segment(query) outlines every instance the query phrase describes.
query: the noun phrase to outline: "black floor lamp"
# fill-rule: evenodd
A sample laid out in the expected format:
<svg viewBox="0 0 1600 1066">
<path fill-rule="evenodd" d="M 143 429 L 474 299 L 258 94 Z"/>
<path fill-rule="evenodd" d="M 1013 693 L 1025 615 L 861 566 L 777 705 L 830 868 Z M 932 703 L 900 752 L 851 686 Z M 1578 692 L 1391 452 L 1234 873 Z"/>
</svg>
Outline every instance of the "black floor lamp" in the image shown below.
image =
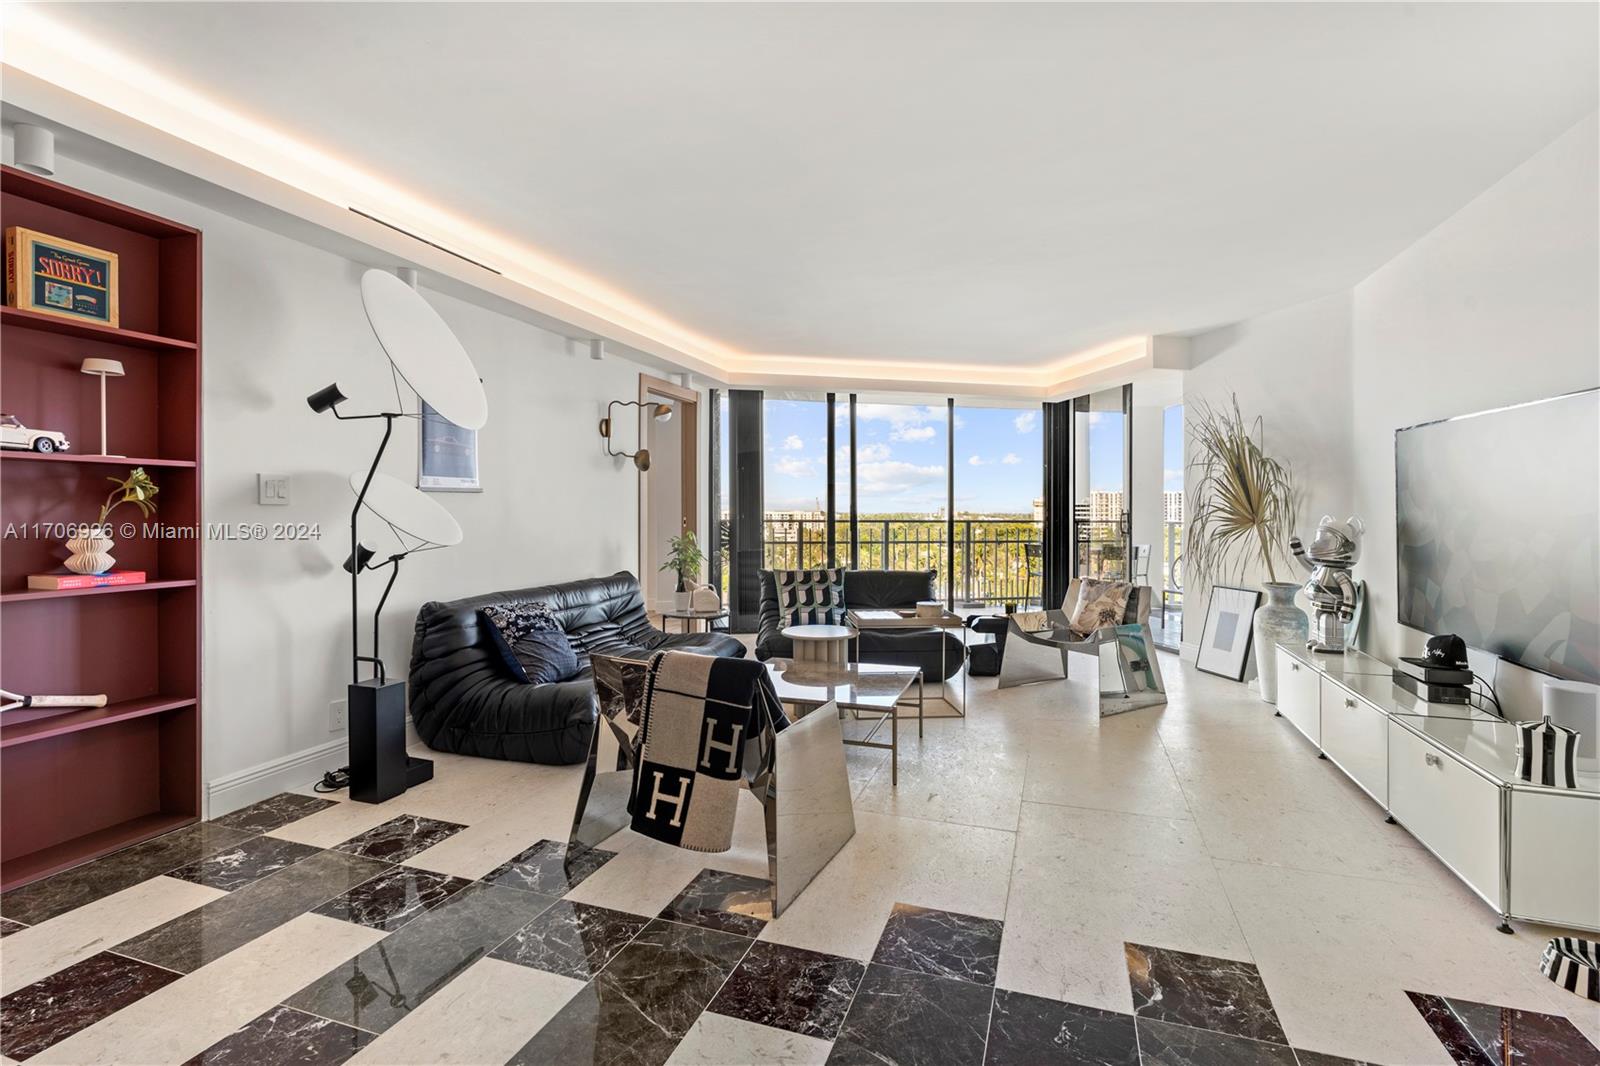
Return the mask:
<svg viewBox="0 0 1600 1066">
<path fill-rule="evenodd" d="M 351 799 L 378 803 L 432 777 L 432 760 L 408 758 L 404 748 L 405 681 L 388 679 L 378 648 L 379 620 L 402 561 L 411 554 L 461 542 L 461 528 L 442 506 L 410 485 L 377 471 L 398 418 L 420 418 L 419 412 L 407 411 L 401 381 L 444 418 L 465 429 L 479 430 L 487 420 L 487 398 L 470 358 L 449 328 L 420 294 L 393 274 L 369 269 L 361 279 L 362 301 L 370 324 L 390 362 L 395 384 L 395 409 L 365 414 L 343 414 L 337 408 L 348 399 L 336 382 L 306 398 L 313 412 L 330 412 L 340 420 L 384 420 L 384 432 L 370 466 L 349 476 L 356 499 L 350 518 L 350 553 L 343 566 L 350 575 L 352 674 L 348 693 Z M 390 576 L 374 614 L 372 655 L 360 654 L 359 580 L 362 572 L 390 567 Z M 388 526 L 400 548 L 378 564 L 376 549 L 360 541 L 359 526 L 364 508 Z M 372 664 L 373 677 L 361 678 L 361 663 Z"/>
</svg>

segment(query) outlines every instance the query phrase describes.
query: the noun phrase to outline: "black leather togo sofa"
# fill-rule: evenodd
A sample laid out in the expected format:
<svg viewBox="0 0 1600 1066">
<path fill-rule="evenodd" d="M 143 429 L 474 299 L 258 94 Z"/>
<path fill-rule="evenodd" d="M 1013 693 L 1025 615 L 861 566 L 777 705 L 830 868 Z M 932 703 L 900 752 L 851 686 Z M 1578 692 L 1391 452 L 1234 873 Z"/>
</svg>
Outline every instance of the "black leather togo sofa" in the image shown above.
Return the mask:
<svg viewBox="0 0 1600 1066">
<path fill-rule="evenodd" d="M 869 630 L 861 632 L 858 657 L 867 663 L 919 667 L 929 683 L 952 677 L 962 665 L 963 643 L 954 633 L 939 629 Z M 851 609 L 911 609 L 920 600 L 936 599 L 934 570 L 848 570 L 844 572 L 843 590 L 844 604 Z M 793 642 L 780 634 L 787 624 L 780 619 L 775 577 L 769 569 L 760 571 L 759 629 L 755 652 L 760 660 L 793 656 Z M 856 640 L 849 642 L 852 661 L 858 656 Z M 945 645 L 941 670 L 941 641 Z"/>
<path fill-rule="evenodd" d="M 603 577 L 423 605 L 417 617 L 410 667 L 410 707 L 417 732 L 431 749 L 462 754 L 546 764 L 573 764 L 586 759 L 596 715 L 590 661 L 594 653 L 641 659 L 659 648 L 741 658 L 746 650 L 737 639 L 722 633 L 667 634 L 649 624 L 639 581 L 625 571 Z M 581 674 L 574 680 L 536 686 L 513 679 L 491 646 L 477 610 L 483 606 L 537 601 L 549 602 L 576 650 Z"/>
</svg>

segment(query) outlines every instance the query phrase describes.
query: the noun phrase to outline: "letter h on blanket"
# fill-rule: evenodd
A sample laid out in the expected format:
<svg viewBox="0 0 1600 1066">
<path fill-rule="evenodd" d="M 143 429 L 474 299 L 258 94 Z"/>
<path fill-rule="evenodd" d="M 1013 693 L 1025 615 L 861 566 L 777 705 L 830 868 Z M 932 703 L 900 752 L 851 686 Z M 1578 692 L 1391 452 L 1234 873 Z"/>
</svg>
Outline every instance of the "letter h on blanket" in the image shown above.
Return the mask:
<svg viewBox="0 0 1600 1066">
<path fill-rule="evenodd" d="M 783 910 L 855 833 L 838 710 L 833 705 L 792 722 L 786 717 L 763 665 L 755 661 L 662 651 L 645 662 L 593 656 L 598 718 L 574 818 L 569 854 L 600 845 L 624 827 L 666 844 L 697 851 L 726 852 L 732 847 L 740 792 L 748 788 L 762 806 L 774 917 Z"/>
</svg>

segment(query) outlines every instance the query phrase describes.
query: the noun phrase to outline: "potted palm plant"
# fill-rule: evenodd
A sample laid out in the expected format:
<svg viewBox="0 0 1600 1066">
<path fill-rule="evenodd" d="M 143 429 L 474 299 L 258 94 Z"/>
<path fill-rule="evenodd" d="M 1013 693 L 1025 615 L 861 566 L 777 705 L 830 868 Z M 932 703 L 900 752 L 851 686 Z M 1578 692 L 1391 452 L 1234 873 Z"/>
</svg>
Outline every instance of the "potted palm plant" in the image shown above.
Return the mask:
<svg viewBox="0 0 1600 1066">
<path fill-rule="evenodd" d="M 688 592 L 685 586 L 686 579 L 698 579 L 704 562 L 704 556 L 698 545 L 695 533 L 691 530 L 686 530 L 680 535 L 669 540 L 666 560 L 658 570 L 662 572 L 671 570 L 676 572 L 675 605 L 681 609 L 687 605 Z"/>
<path fill-rule="evenodd" d="M 1189 466 L 1192 488 L 1186 532 L 1187 568 L 1207 586 L 1243 577 L 1249 569 L 1264 571 L 1267 604 L 1258 610 L 1253 621 L 1260 694 L 1266 702 L 1276 703 L 1275 656 L 1268 653 L 1275 642 L 1303 642 L 1310 626 L 1306 614 L 1293 604 L 1299 583 L 1279 581 L 1274 561 L 1289 565 L 1288 541 L 1295 525 L 1297 499 L 1290 466 L 1266 454 L 1262 418 L 1245 423 L 1235 395 L 1226 408 L 1201 402 L 1192 404 L 1188 419 L 1194 447 Z"/>
</svg>

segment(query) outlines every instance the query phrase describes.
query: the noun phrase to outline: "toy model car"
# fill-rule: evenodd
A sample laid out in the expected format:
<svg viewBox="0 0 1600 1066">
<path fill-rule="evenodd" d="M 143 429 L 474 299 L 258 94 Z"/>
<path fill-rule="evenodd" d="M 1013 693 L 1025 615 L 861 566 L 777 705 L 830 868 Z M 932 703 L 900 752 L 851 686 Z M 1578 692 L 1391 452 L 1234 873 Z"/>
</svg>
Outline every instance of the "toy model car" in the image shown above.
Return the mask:
<svg viewBox="0 0 1600 1066">
<path fill-rule="evenodd" d="M 12 414 L 0 413 L 0 447 L 47 453 L 69 450 L 70 444 L 65 435 L 58 431 L 34 429 L 25 426 Z"/>
</svg>

